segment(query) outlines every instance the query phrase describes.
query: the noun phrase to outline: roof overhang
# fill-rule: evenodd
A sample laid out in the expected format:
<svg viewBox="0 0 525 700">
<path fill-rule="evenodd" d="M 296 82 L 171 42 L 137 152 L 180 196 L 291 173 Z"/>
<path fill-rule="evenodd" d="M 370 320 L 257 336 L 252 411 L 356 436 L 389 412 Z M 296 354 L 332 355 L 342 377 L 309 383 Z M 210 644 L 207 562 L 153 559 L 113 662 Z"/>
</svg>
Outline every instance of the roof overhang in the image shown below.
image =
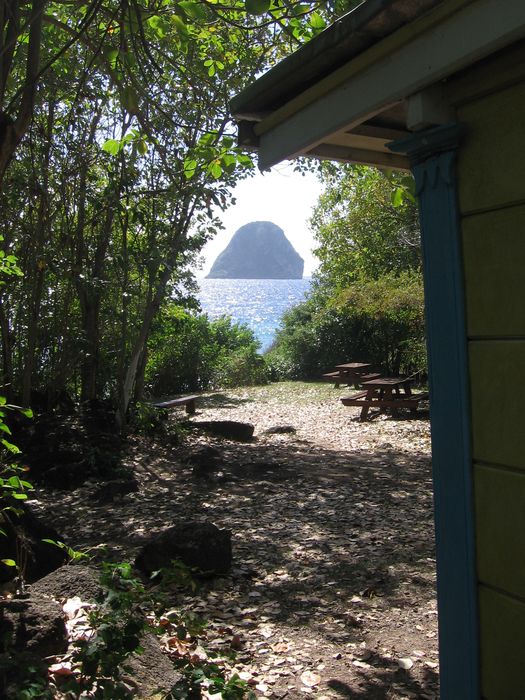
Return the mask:
<svg viewBox="0 0 525 700">
<path fill-rule="evenodd" d="M 520 0 L 414 0 L 368 0 L 270 71 L 232 100 L 232 112 L 239 122 L 239 144 L 259 151 L 259 166 L 262 171 L 283 160 L 303 155 L 405 169 L 409 165 L 404 156 L 390 152 L 386 144 L 412 131 L 453 120 L 453 110 L 447 101 L 443 83 L 450 76 L 495 52 L 525 37 L 525 3 Z"/>
</svg>

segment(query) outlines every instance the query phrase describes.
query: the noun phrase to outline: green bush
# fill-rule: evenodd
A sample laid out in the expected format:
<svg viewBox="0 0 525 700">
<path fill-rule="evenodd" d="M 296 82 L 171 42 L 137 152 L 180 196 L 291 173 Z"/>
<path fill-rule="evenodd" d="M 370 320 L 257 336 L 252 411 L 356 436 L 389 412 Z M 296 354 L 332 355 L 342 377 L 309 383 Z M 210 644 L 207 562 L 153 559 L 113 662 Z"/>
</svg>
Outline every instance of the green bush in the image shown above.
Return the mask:
<svg viewBox="0 0 525 700">
<path fill-rule="evenodd" d="M 423 305 L 423 288 L 420 274 L 416 272 L 404 272 L 399 275 L 389 274 L 374 280 L 363 280 L 354 283 L 329 298 L 317 290 L 308 301 L 285 314 L 274 344 L 266 356 L 271 379 L 313 379 L 339 363 L 352 360 L 371 362 L 387 374 L 411 374 L 417 371 L 426 372 L 425 335 Z"/>
<path fill-rule="evenodd" d="M 192 314 L 172 304 L 161 316 L 152 335 L 146 374 L 146 386 L 151 396 L 157 396 L 226 387 L 266 383 L 267 375 L 264 360 L 258 353 L 259 344 L 250 329 L 225 317 L 212 321 L 204 314 Z"/>
</svg>

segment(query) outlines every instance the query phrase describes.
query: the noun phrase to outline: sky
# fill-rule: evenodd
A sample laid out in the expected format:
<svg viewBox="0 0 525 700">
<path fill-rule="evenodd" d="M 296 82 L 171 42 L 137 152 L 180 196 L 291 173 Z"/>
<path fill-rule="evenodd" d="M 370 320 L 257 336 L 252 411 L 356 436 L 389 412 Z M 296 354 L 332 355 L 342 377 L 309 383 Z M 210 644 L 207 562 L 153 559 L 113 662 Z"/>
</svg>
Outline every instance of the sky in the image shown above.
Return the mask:
<svg viewBox="0 0 525 700">
<path fill-rule="evenodd" d="M 201 270 L 197 271 L 197 277 L 205 277 L 216 257 L 225 249 L 235 232 L 242 226 L 252 221 L 270 221 L 281 227 L 289 241 L 305 262 L 304 276 L 310 276 L 317 263 L 311 251 L 314 246 L 312 235 L 308 228 L 307 222 L 322 190 L 321 186 L 315 175 L 310 173 L 302 174 L 294 172 L 292 163 L 284 163 L 263 174 L 259 173 L 248 179 L 242 181 L 233 189 L 237 203 L 220 214 L 225 229 L 205 246 L 202 253 L 206 261 Z"/>
</svg>

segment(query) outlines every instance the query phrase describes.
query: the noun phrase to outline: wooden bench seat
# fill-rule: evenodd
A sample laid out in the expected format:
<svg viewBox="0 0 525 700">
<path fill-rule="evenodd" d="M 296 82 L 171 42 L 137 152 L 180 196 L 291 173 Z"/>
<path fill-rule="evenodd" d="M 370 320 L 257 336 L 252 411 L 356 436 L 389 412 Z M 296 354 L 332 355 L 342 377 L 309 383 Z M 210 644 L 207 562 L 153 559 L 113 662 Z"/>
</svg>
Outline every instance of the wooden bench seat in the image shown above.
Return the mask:
<svg viewBox="0 0 525 700">
<path fill-rule="evenodd" d="M 371 373 L 369 374 L 359 375 L 358 380 L 360 383 L 372 380 L 372 379 L 376 379 L 381 377 L 381 373 Z"/>
<path fill-rule="evenodd" d="M 185 406 L 186 412 L 189 414 L 194 414 L 196 411 L 196 399 L 199 397 L 196 395 L 190 395 L 188 396 L 180 397 L 160 402 L 152 402 L 152 405 L 157 408 L 167 409 L 180 406 Z"/>
<path fill-rule="evenodd" d="M 420 402 L 428 399 L 428 393 L 411 394 L 409 395 L 403 394 L 394 396 L 387 398 L 376 396 L 368 397 L 368 391 L 362 391 L 347 397 L 342 397 L 341 402 L 346 406 L 353 406 L 362 408 L 361 420 L 365 420 L 369 408 L 377 408 L 381 410 L 388 408 L 392 409 L 395 415 L 397 409 L 404 408 L 409 408 L 414 414 L 418 407 Z"/>
<path fill-rule="evenodd" d="M 361 406 L 366 404 L 364 400 L 367 395 L 368 391 L 364 391 L 352 395 L 347 397 L 342 397 L 341 402 L 346 406 Z"/>
<path fill-rule="evenodd" d="M 327 381 L 332 381 L 335 379 L 341 378 L 341 376 L 339 372 L 335 371 L 336 372 L 331 372 L 322 374 L 321 379 Z"/>
<path fill-rule="evenodd" d="M 321 381 L 329 382 L 334 384 L 336 388 L 343 384 L 348 384 L 349 380 L 343 376 L 337 371 L 333 372 L 325 373 L 321 376 Z"/>
</svg>

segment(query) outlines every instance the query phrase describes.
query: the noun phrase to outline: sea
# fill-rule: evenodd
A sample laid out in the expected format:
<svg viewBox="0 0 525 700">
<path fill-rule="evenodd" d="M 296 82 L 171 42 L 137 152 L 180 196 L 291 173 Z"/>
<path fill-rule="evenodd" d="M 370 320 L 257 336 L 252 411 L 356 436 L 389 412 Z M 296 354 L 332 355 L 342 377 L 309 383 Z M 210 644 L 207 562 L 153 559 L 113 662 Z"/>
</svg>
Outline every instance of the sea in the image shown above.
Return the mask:
<svg viewBox="0 0 525 700">
<path fill-rule="evenodd" d="M 265 352 L 272 344 L 283 313 L 293 306 L 302 302 L 311 285 L 311 278 L 284 280 L 266 279 L 199 279 L 199 300 L 203 311 L 212 319 L 226 315 L 231 317 L 233 321 L 243 323 L 249 327 L 261 344 L 260 353 Z"/>
</svg>

